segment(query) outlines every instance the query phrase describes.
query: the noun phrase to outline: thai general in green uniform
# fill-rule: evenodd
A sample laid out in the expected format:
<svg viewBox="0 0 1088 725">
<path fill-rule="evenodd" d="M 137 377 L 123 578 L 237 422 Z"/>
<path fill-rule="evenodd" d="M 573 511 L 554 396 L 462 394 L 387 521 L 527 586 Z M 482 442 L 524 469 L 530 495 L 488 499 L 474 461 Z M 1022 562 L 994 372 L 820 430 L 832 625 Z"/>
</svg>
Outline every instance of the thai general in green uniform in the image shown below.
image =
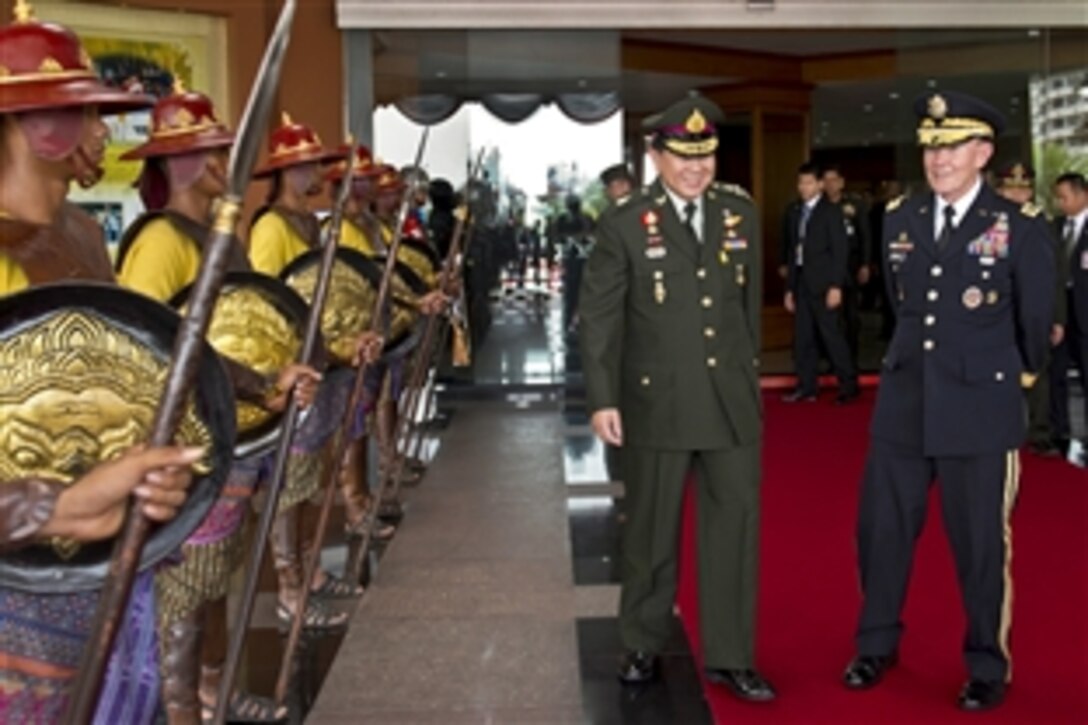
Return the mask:
<svg viewBox="0 0 1088 725">
<path fill-rule="evenodd" d="M 677 545 L 685 476 L 694 468 L 697 481 L 701 631 L 707 677 L 747 700 L 773 700 L 774 689 L 753 670 L 754 611 L 757 588 L 760 464 L 762 414 L 757 372 L 760 338 L 762 259 L 758 211 L 749 196 L 738 187 L 715 183 L 716 124 L 722 121 L 721 109 L 695 93 L 646 121 L 644 128 L 652 137 L 650 154 L 660 176 L 652 186 L 634 194 L 601 220 L 585 273 L 580 302 L 581 346 L 593 428 L 605 442 L 621 446 L 628 515 L 622 546 L 621 636 L 626 649 L 619 672 L 622 682 L 646 682 L 656 675 L 656 657 L 671 632 L 677 567 Z"/>
</svg>

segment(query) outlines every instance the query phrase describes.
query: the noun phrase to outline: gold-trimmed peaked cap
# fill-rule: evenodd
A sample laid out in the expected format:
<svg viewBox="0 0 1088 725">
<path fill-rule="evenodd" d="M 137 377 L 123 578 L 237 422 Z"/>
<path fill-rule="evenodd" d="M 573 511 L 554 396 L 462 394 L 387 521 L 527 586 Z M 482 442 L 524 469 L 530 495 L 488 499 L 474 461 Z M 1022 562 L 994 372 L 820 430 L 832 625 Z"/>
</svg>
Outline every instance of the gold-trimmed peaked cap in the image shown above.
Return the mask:
<svg viewBox="0 0 1088 725">
<path fill-rule="evenodd" d="M 914 102 L 914 110 L 919 120 L 917 136 L 919 146 L 928 147 L 952 146 L 971 139 L 986 139 L 993 140 L 1002 133 L 1005 127 L 1005 120 L 1001 113 L 988 103 L 972 96 L 954 91 L 932 91 L 919 96 Z"/>
<path fill-rule="evenodd" d="M 694 158 L 712 155 L 719 145 L 717 125 L 724 122 L 724 113 L 717 105 L 696 91 L 691 91 L 687 96 L 669 106 L 664 110 L 645 119 L 643 123 L 643 130 L 651 136 L 651 143 L 657 150 L 666 150 L 680 157 Z"/>
<path fill-rule="evenodd" d="M 996 172 L 997 186 L 1003 188 L 1025 188 L 1029 189 L 1034 188 L 1036 176 L 1035 172 L 1031 165 L 1017 161 L 1005 165 Z"/>
</svg>

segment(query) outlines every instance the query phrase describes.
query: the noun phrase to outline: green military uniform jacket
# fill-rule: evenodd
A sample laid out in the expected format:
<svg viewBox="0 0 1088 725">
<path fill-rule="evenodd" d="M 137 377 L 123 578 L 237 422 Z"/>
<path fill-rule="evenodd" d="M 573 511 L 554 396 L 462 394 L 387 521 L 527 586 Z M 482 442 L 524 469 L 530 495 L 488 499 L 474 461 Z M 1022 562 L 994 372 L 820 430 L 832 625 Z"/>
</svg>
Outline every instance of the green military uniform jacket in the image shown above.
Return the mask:
<svg viewBox="0 0 1088 725">
<path fill-rule="evenodd" d="M 670 450 L 715 450 L 756 443 L 761 437 L 762 414 L 757 371 L 760 346 L 762 247 L 757 209 L 747 193 L 735 186 L 715 183 L 704 194 L 702 243 L 694 239 L 682 222 L 659 179 L 602 216 L 583 280 L 579 308 L 582 359 L 590 412 L 616 407 L 621 411 L 625 445 Z"/>
</svg>

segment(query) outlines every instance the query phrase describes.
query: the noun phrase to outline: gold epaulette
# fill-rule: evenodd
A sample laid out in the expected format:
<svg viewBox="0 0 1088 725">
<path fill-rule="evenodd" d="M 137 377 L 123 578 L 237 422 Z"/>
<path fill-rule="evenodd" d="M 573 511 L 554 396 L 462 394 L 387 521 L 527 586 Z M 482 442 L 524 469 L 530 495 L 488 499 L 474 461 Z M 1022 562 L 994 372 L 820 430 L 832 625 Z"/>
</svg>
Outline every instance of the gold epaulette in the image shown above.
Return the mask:
<svg viewBox="0 0 1088 725">
<path fill-rule="evenodd" d="M 906 199 L 905 195 L 901 195 L 894 198 L 887 203 L 885 207 L 885 212 L 891 212 L 896 210 L 902 203 Z"/>
<path fill-rule="evenodd" d="M 714 182 L 713 187 L 714 188 L 719 191 L 732 194 L 748 200 L 752 200 L 752 198 L 748 191 L 739 185 L 725 182 Z"/>
<path fill-rule="evenodd" d="M 1021 206 L 1020 210 L 1023 215 L 1033 219 L 1041 213 L 1042 213 L 1042 209 L 1038 206 L 1031 202 L 1026 202 Z"/>
</svg>

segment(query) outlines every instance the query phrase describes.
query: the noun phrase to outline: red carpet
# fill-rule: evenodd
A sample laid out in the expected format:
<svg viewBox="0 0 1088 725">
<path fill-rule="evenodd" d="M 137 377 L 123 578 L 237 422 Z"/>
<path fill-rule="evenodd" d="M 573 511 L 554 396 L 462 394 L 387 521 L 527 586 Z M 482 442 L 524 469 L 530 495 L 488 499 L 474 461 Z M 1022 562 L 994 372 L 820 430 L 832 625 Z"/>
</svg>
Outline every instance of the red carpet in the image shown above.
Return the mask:
<svg viewBox="0 0 1088 725">
<path fill-rule="evenodd" d="M 706 692 L 716 723 L 889 723 L 893 722 L 1088 723 L 1088 472 L 1065 463 L 1024 455 L 1020 497 L 1013 521 L 1014 539 L 1013 684 L 1004 707 L 985 715 L 959 713 L 953 702 L 966 674 L 960 655 L 964 621 L 953 566 L 934 495 L 925 531 L 919 543 L 907 606 L 900 664 L 877 689 L 860 693 L 845 690 L 838 678 L 853 652 L 852 635 L 859 604 L 853 540 L 860 476 L 868 440 L 867 429 L 875 391 L 867 390 L 862 404 L 840 409 L 830 405 L 827 395 L 820 404 L 787 405 L 778 401 L 778 393 L 767 396 L 762 515 L 761 578 L 757 648 L 759 668 L 778 688 L 779 700 L 768 706 L 745 704 L 712 687 Z M 698 657 L 698 629 L 692 496 L 688 498 L 678 600 L 686 630 Z"/>
</svg>

